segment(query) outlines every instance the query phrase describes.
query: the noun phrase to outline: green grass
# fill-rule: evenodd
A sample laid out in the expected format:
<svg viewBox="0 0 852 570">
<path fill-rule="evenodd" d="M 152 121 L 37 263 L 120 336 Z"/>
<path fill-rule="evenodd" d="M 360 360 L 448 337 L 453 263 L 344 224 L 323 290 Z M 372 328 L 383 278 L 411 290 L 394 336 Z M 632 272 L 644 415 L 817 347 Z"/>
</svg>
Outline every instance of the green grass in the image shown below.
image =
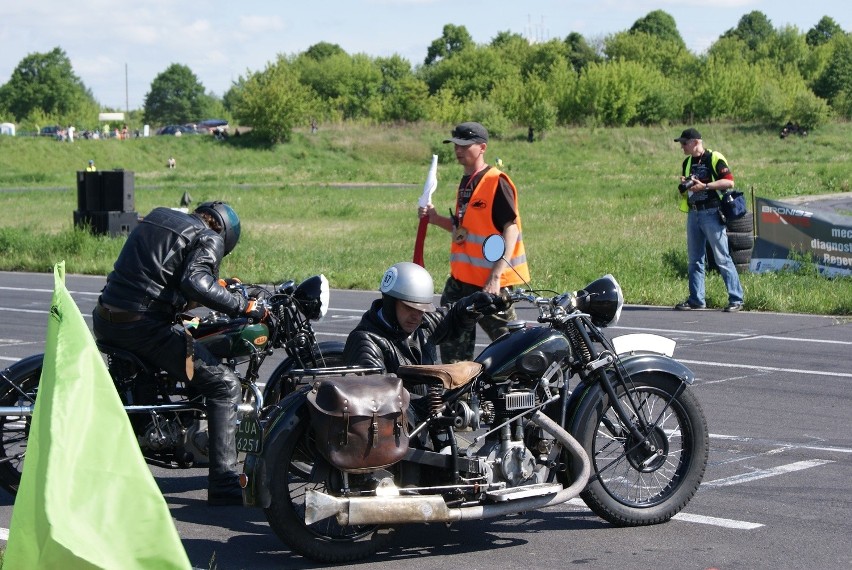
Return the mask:
<svg viewBox="0 0 852 570">
<path fill-rule="evenodd" d="M 223 274 L 267 283 L 324 272 L 335 288 L 375 289 L 383 270 L 396 261 L 411 259 L 417 223 L 416 206 L 432 153 L 440 154 L 439 186 L 433 200 L 442 213 L 451 207 L 460 171 L 449 146 L 440 144 L 450 127 L 423 125 L 405 127 L 348 125 L 322 127 L 317 135 L 297 131 L 289 143 L 270 148 L 253 148 L 248 137 L 233 137 L 226 143 L 199 136 L 61 143 L 46 139 L 0 137 L 0 269 L 47 272 L 56 261 L 64 259 L 68 273 L 107 274 L 124 240 L 92 236 L 73 229 L 73 212 L 76 208 L 76 173 L 92 157 L 100 169 L 122 168 L 135 172 L 136 210 L 142 215 L 157 205 L 176 206 L 185 190 L 195 202 L 221 198 L 233 204 L 243 220 L 243 239 L 223 264 Z M 534 287 L 561 291 L 577 289 L 604 273 L 613 273 L 623 286 L 629 304 L 673 305 L 687 296 L 685 218 L 675 207 L 674 196 L 682 154 L 673 139 L 683 127 L 610 129 L 560 128 L 534 144 L 526 143 L 523 129 L 489 144 L 487 156 L 491 163 L 499 157 L 519 189 L 524 230 Z M 801 138 L 779 139 L 775 131 L 730 125 L 698 125 L 708 147 L 722 151 L 728 158 L 740 189 L 772 199 L 850 191 L 850 123 L 835 123 Z M 852 278 L 826 279 L 807 269 L 796 273 L 742 275 L 747 309 L 844 315 L 852 315 Z M 430 225 L 424 258 L 440 289 L 448 271 L 449 234 Z M 728 298 L 718 274 L 709 274 L 708 305 L 723 306 Z M 177 158 L 176 170 L 164 166 L 169 155 Z"/>
</svg>

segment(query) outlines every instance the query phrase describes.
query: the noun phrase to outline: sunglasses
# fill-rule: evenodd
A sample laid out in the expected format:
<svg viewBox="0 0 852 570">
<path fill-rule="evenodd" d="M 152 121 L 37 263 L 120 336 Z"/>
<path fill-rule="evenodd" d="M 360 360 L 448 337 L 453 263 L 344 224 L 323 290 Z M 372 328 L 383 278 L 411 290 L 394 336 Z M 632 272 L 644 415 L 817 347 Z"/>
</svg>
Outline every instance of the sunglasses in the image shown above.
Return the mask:
<svg viewBox="0 0 852 570">
<path fill-rule="evenodd" d="M 451 133 L 451 137 L 469 140 L 480 137 L 479 135 L 469 128 L 463 129 L 455 128 Z"/>
</svg>

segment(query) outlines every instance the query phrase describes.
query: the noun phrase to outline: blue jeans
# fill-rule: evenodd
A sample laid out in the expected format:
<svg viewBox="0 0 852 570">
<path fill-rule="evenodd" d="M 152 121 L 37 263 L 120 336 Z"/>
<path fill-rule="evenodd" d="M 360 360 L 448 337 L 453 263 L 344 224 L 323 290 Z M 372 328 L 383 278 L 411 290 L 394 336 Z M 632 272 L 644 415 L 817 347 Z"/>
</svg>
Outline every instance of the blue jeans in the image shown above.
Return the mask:
<svg viewBox="0 0 852 570">
<path fill-rule="evenodd" d="M 705 268 L 706 244 L 709 243 L 717 266 L 727 289 L 729 303 L 743 303 L 743 290 L 736 269 L 729 252 L 725 225 L 722 222 L 718 208 L 712 208 L 703 210 L 690 210 L 687 219 L 688 274 L 689 290 L 688 302 L 694 305 L 705 306 Z"/>
</svg>

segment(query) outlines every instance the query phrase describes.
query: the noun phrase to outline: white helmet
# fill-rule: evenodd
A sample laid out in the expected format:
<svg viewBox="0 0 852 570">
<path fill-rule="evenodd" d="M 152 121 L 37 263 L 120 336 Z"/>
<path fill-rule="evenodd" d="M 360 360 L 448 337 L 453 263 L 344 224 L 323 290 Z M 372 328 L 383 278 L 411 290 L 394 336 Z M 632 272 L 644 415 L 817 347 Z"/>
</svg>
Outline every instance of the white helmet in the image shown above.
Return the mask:
<svg viewBox="0 0 852 570">
<path fill-rule="evenodd" d="M 384 295 L 398 300 L 415 309 L 428 312 L 435 311 L 435 307 L 433 303 L 434 287 L 433 279 L 426 269 L 412 262 L 399 262 L 387 269 L 381 281 L 379 290 Z"/>
</svg>

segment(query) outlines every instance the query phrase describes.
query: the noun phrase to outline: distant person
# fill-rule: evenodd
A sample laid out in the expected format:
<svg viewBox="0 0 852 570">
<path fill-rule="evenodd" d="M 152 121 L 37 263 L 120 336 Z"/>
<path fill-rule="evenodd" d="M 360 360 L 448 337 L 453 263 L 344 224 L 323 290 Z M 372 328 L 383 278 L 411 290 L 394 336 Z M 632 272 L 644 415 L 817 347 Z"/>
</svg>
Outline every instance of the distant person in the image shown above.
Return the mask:
<svg viewBox="0 0 852 570">
<path fill-rule="evenodd" d="M 743 290 L 728 248 L 726 225 L 721 213 L 721 193 L 734 187 L 734 179 L 726 160 L 721 153 L 704 148 L 701 134 L 695 128 L 687 128 L 674 141 L 679 142 L 686 157 L 682 164 L 681 183 L 678 187 L 681 197 L 681 210 L 685 209 L 688 214 L 686 226 L 687 238 L 689 298 L 673 307 L 677 310 L 705 309 L 705 283 L 706 247 L 709 242 L 717 267 L 728 291 L 728 302 L 724 312 L 737 312 L 743 307 Z"/>
<path fill-rule="evenodd" d="M 169 157 L 168 161 L 167 162 L 167 167 L 170 169 L 174 169 L 176 166 L 176 161 L 174 157 Z"/>
<path fill-rule="evenodd" d="M 93 172 L 97 171 L 97 169 L 95 165 L 94 160 L 89 160 L 86 169 L 87 172 Z"/>
<path fill-rule="evenodd" d="M 488 140 L 488 131 L 477 121 L 458 124 L 444 143 L 453 143 L 455 155 L 464 172 L 456 192 L 455 208 L 448 217 L 439 215 L 431 203 L 417 211 L 419 216 L 451 233 L 450 276 L 445 284 L 440 305 L 448 306 L 478 291 L 499 295 L 502 290 L 530 281 L 521 227 L 517 190 L 507 175 L 498 169 L 487 164 L 484 157 Z M 475 348 L 475 331 L 470 331 L 455 342 L 440 344 L 441 359 L 446 364 L 473 359 Z M 517 318 L 513 307 L 483 317 L 479 322 L 492 341 L 508 331 L 508 323 Z M 482 241 L 491 234 L 501 234 L 506 244 L 506 258 L 490 264 L 482 255 Z"/>
<path fill-rule="evenodd" d="M 315 118 L 311 118 L 311 124 L 310 122 L 311 128 L 311 133 L 315 135 L 318 131 L 318 126 L 317 122 Z"/>
</svg>

